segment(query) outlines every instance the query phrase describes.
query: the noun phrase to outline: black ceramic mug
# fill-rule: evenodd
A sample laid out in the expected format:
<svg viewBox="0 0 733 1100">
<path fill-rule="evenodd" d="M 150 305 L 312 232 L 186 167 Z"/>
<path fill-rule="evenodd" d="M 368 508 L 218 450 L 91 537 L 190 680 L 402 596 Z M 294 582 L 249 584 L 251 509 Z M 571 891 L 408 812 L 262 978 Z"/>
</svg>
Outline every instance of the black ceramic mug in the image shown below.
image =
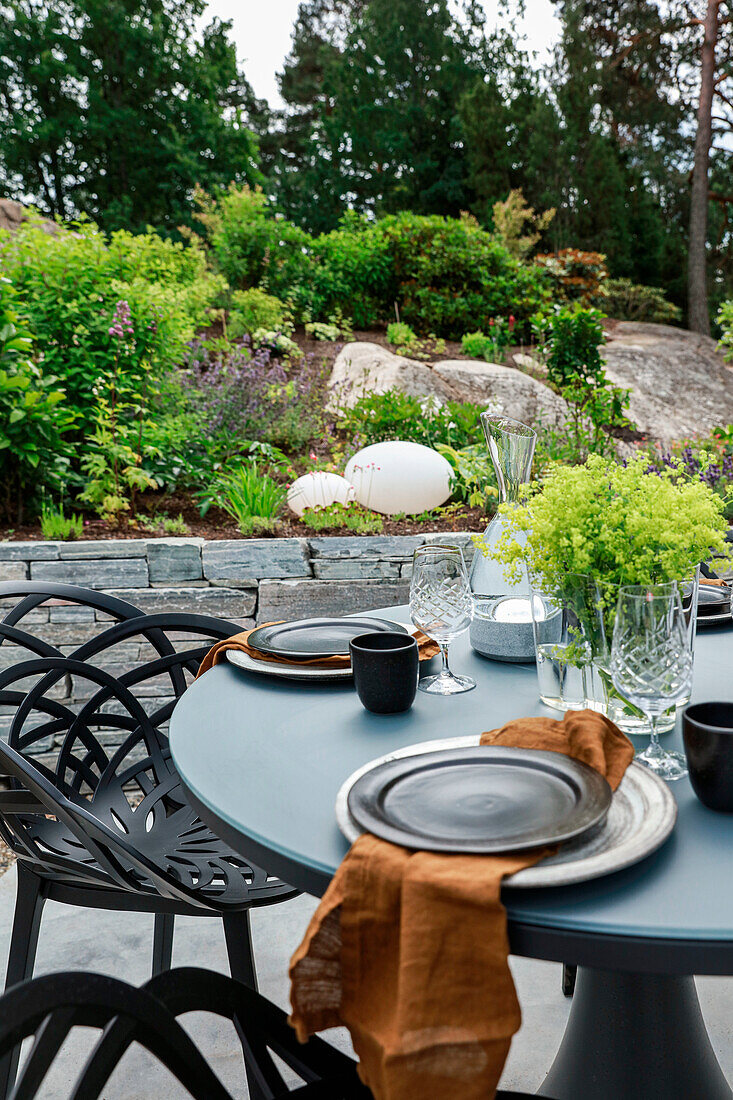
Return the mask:
<svg viewBox="0 0 733 1100">
<path fill-rule="evenodd" d="M 419 670 L 418 646 L 414 637 L 397 631 L 360 634 L 349 642 L 351 662 L 357 694 L 364 707 L 373 713 L 387 714 L 404 712 L 410 708 L 416 695 Z"/>
<path fill-rule="evenodd" d="M 687 705 L 683 712 L 682 725 L 684 744 L 691 784 L 695 793 L 702 803 L 711 809 L 721 812 L 733 813 L 733 702 L 707 702 Z"/>
</svg>

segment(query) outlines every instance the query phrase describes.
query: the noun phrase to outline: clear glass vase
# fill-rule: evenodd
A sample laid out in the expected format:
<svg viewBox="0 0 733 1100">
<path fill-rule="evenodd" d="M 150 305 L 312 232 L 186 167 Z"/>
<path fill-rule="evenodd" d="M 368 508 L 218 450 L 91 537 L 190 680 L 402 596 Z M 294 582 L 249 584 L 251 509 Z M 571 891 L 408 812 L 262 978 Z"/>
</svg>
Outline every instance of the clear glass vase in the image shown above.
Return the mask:
<svg viewBox="0 0 733 1100">
<path fill-rule="evenodd" d="M 541 701 L 552 708 L 562 711 L 582 709 L 586 706 L 595 661 L 606 651 L 600 597 L 597 585 L 588 575 L 566 573 L 562 584 L 551 589 L 539 584 L 532 584 L 532 615 L 539 690 Z"/>
<path fill-rule="evenodd" d="M 495 557 L 495 549 L 510 523 L 508 517 L 496 513 L 485 530 L 481 547 L 474 555 L 470 576 L 470 585 L 475 598 L 474 618 L 470 630 L 471 645 L 479 653 L 491 659 L 514 662 L 533 661 L 535 656 L 532 629 L 531 594 L 529 579 L 524 565 L 519 580 L 508 580 L 505 575 L 505 566 Z M 484 412 L 480 418 L 498 483 L 500 504 L 516 504 L 521 486 L 529 480 L 537 437 L 535 432 L 525 424 L 502 415 Z"/>
</svg>

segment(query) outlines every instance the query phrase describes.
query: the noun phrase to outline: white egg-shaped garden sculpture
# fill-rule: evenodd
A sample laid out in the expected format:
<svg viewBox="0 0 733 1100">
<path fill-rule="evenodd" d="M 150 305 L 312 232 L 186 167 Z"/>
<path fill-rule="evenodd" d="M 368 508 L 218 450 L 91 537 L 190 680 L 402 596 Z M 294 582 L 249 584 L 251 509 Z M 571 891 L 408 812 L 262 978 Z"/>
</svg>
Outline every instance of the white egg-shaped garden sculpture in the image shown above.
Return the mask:
<svg viewBox="0 0 733 1100">
<path fill-rule="evenodd" d="M 315 471 L 297 478 L 290 487 L 287 494 L 287 503 L 291 511 L 300 518 L 305 509 L 324 508 L 336 503 L 347 505 L 354 500 L 354 487 L 347 479 L 337 474 L 323 471 Z"/>
<path fill-rule="evenodd" d="M 435 450 L 413 442 L 403 441 L 386 441 L 365 447 L 350 459 L 345 470 L 345 476 L 355 488 L 356 500 L 365 507 L 387 515 L 402 513 L 417 514 L 436 508 L 450 497 L 453 472 L 447 460 Z"/>
</svg>

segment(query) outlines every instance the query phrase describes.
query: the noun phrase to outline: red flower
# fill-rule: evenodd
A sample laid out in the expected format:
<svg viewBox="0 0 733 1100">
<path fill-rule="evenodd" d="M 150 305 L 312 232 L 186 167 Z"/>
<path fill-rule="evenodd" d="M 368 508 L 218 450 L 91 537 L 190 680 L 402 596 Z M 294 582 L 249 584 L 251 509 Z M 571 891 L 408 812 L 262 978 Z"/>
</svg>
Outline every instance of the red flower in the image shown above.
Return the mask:
<svg viewBox="0 0 733 1100">
<path fill-rule="evenodd" d="M 515 323 L 515 318 L 512 314 L 509 317 L 509 327 L 510 331 L 514 329 Z"/>
<path fill-rule="evenodd" d="M 494 326 L 495 323 L 493 318 L 492 317 L 489 321 L 489 325 L 490 327 Z"/>
</svg>

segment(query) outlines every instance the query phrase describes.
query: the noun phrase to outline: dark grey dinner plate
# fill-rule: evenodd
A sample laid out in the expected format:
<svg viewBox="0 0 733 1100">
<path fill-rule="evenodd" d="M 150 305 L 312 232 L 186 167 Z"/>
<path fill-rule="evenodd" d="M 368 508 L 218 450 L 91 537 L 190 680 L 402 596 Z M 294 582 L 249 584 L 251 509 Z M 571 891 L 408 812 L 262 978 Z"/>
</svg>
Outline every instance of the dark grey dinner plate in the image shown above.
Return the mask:
<svg viewBox="0 0 733 1100">
<path fill-rule="evenodd" d="M 407 633 L 406 628 L 393 622 L 368 616 L 338 618 L 312 618 L 263 626 L 255 629 L 249 636 L 249 644 L 263 653 L 294 660 L 308 660 L 349 654 L 349 642 L 356 636 L 369 632 L 394 632 Z"/>
<path fill-rule="evenodd" d="M 372 769 L 355 782 L 348 795 L 348 811 L 362 828 L 390 842 L 410 848 L 469 854 L 499 853 L 561 842 L 577 836 L 603 820 L 609 809 L 612 793 L 608 782 L 591 767 L 555 752 L 487 746 L 445 750 L 391 760 Z"/>
</svg>

